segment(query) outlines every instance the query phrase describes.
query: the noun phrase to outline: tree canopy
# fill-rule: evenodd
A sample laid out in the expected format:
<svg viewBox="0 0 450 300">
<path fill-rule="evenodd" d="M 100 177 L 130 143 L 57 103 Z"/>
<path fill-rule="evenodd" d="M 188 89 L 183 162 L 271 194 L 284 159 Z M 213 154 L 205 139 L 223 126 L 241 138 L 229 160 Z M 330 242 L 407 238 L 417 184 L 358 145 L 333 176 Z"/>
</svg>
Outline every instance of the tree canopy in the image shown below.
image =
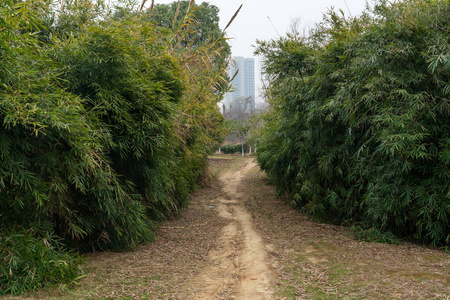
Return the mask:
<svg viewBox="0 0 450 300">
<path fill-rule="evenodd" d="M 191 1 L 185 0 L 180 1 L 175 1 L 169 4 L 157 4 L 150 10 L 146 11 L 145 15 L 149 16 L 151 22 L 158 26 L 167 28 L 173 31 L 184 31 L 185 35 L 179 35 L 178 44 L 183 47 L 196 47 L 208 43 L 213 46 L 215 50 L 219 51 L 222 58 L 222 62 L 226 61 L 231 53 L 230 46 L 223 37 L 223 31 L 219 26 L 219 8 L 206 2 L 204 2 L 199 5 L 193 3 L 191 6 Z"/>
</svg>

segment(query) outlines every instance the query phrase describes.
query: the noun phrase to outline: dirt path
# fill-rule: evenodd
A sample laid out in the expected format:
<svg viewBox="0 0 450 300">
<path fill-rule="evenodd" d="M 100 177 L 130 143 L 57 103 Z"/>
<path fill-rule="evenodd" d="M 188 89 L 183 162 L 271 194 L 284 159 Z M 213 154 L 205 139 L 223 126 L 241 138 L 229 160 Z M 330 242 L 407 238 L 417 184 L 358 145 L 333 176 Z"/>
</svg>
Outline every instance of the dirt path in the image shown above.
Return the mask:
<svg viewBox="0 0 450 300">
<path fill-rule="evenodd" d="M 439 250 L 407 243 L 396 245 L 369 243 L 356 240 L 348 228 L 316 222 L 309 219 L 277 197 L 272 187 L 266 184 L 266 177 L 258 169 L 252 158 L 220 156 L 211 159 L 211 172 L 217 176 L 209 186 L 199 190 L 193 195 L 188 208 L 179 216 L 164 223 L 157 232 L 155 242 L 140 247 L 135 251 L 123 253 L 105 252 L 91 254 L 85 267 L 86 275 L 75 288 L 44 290 L 26 297 L 33 299 L 122 299 L 204 300 L 292 299 L 450 299 L 450 254 Z"/>
<path fill-rule="evenodd" d="M 220 217 L 227 220 L 228 224 L 222 229 L 218 244 L 210 253 L 211 266 L 204 269 L 198 277 L 192 280 L 198 288 L 192 299 L 219 299 L 225 295 L 230 299 L 272 299 L 271 281 L 272 273 L 267 261 L 267 255 L 262 237 L 254 227 L 252 218 L 245 206 L 242 184 L 242 179 L 252 169 L 256 168 L 256 163 L 247 160 L 243 168 L 223 173 L 219 178 L 220 184 L 220 196 L 210 206 L 216 208 Z"/>
</svg>

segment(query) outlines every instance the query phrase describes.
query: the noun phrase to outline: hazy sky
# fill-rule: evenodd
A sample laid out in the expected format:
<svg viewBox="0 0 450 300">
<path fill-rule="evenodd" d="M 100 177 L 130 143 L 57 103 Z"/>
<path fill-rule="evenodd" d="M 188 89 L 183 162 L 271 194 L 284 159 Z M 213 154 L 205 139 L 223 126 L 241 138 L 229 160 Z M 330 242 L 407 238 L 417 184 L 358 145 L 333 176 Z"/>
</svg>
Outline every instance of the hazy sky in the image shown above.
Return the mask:
<svg viewBox="0 0 450 300">
<path fill-rule="evenodd" d="M 241 4 L 243 4 L 241 11 L 232 24 L 227 30 L 227 37 L 232 38 L 229 42 L 232 47 L 232 55 L 236 56 L 253 57 L 254 47 L 256 40 L 270 40 L 286 34 L 289 30 L 294 20 L 300 20 L 300 29 L 313 27 L 315 23 L 320 22 L 323 14 L 329 8 L 333 6 L 337 9 L 342 9 L 346 14 L 356 16 L 365 8 L 366 0 L 253 0 L 211 0 L 209 1 L 196 1 L 197 5 L 203 2 L 208 2 L 213 5 L 217 6 L 220 10 L 220 27 L 223 29 Z M 257 90 L 260 86 L 259 79 L 259 72 L 260 67 L 259 58 L 255 57 L 257 74 L 255 75 Z M 164 4 L 174 2 L 174 0 L 155 0 L 155 4 Z"/>
<path fill-rule="evenodd" d="M 233 55 L 240 56 L 251 57 L 254 50 L 255 39 L 268 40 L 278 37 L 278 34 L 282 36 L 290 29 L 291 25 L 294 20 L 300 20 L 300 28 L 312 27 L 316 23 L 320 21 L 324 12 L 332 6 L 338 9 L 343 9 L 346 14 L 358 15 L 365 8 L 365 0 L 262 0 L 212 0 L 208 2 L 217 6 L 220 10 L 220 25 L 222 29 L 225 26 L 240 4 L 244 4 L 239 14 L 227 31 L 228 37 L 233 38 L 230 42 L 232 49 Z"/>
</svg>

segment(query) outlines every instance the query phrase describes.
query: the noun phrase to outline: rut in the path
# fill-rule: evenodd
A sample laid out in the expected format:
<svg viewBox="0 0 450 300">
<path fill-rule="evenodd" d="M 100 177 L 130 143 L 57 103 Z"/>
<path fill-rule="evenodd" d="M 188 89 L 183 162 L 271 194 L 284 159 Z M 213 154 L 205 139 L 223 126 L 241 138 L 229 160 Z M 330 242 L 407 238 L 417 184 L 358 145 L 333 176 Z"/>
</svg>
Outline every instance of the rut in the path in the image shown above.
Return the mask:
<svg viewBox="0 0 450 300">
<path fill-rule="evenodd" d="M 272 299 L 271 281 L 272 275 L 270 268 L 266 260 L 267 256 L 263 240 L 254 227 L 251 216 L 244 205 L 245 195 L 245 189 L 242 185 L 241 180 L 252 168 L 256 168 L 256 163 L 248 161 L 242 169 L 222 174 L 219 179 L 221 183 L 221 195 L 209 204 L 214 205 L 221 217 L 229 221 L 222 231 L 217 248 L 212 251 L 209 256 L 212 263 L 209 267 L 202 271 L 200 277 L 193 280 L 198 284 L 198 294 L 194 295 L 195 299 Z"/>
</svg>

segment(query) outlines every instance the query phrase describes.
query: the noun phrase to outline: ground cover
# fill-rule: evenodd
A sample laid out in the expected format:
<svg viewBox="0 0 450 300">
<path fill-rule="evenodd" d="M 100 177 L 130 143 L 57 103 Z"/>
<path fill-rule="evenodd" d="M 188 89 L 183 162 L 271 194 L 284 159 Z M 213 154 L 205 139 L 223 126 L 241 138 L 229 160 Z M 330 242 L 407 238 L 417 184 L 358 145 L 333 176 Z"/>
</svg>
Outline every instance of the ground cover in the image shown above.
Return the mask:
<svg viewBox="0 0 450 300">
<path fill-rule="evenodd" d="M 172 218 L 158 227 L 155 243 L 139 246 L 134 252 L 100 252 L 87 255 L 89 259 L 84 268 L 86 275 L 75 287 L 64 289 L 49 289 L 26 295 L 28 299 L 228 299 L 445 299 L 450 297 L 450 254 L 442 251 L 405 242 L 399 245 L 372 243 L 355 240 L 349 228 L 312 221 L 286 204 L 282 199 L 276 198 L 273 187 L 266 184 L 266 176 L 258 168 L 252 157 L 216 156 L 210 159 L 210 183 L 191 197 L 189 207 L 180 216 Z M 19 299 L 9 296 L 4 299 Z"/>
</svg>

